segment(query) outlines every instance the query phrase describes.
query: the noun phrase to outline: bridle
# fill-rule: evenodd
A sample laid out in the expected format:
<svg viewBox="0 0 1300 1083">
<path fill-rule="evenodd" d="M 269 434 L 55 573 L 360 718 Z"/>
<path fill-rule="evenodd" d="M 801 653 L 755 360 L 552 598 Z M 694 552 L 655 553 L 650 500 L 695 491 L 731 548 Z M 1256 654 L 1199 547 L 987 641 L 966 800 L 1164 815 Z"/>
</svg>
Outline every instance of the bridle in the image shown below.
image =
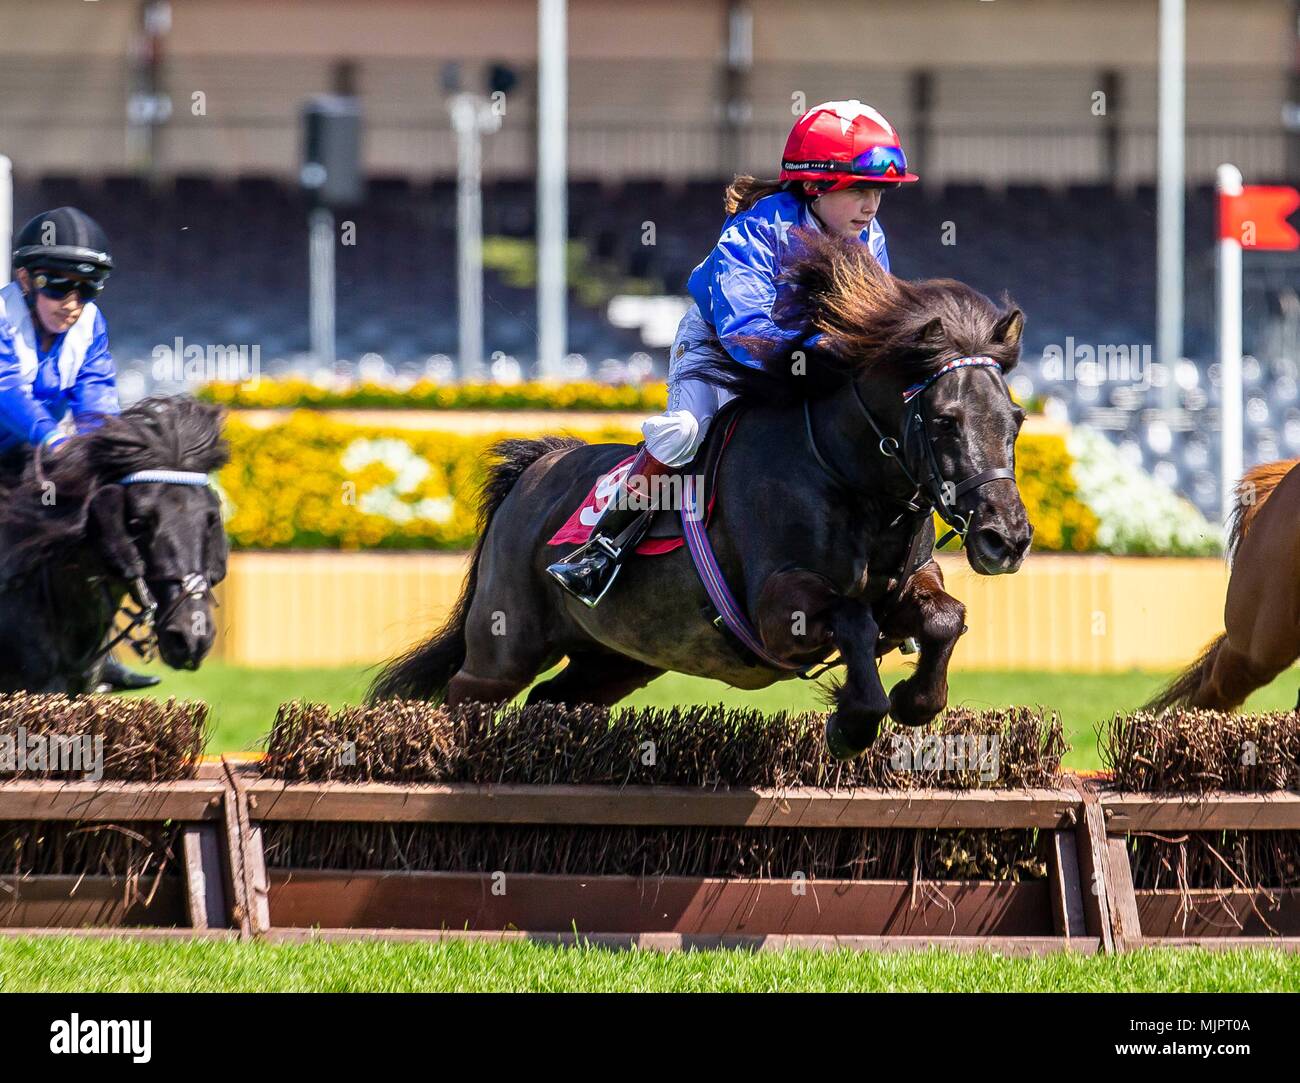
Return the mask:
<svg viewBox="0 0 1300 1083">
<path fill-rule="evenodd" d="M 1001 369 L 1000 364 L 990 356 L 958 357 L 907 389 L 902 396 L 907 405 L 900 438 L 886 435 L 865 401 L 857 381 L 852 381 L 853 399 L 877 439 L 878 453 L 893 461 L 913 489 L 911 496 L 897 499 L 903 506 L 904 514 L 921 515 L 936 514 L 952 529 L 938 544 L 944 544 L 953 537 L 960 537 L 964 545 L 971 520 L 957 510 L 957 501 L 964 494 L 996 480 L 1015 479 L 1015 471 L 1009 467 L 993 467 L 978 472 L 955 484 L 944 479 L 928 429 L 923 393 L 945 376 L 961 369 L 975 367 Z M 831 464 L 817 445 L 811 409 L 811 399 L 804 401 L 805 432 L 815 460 L 840 488 L 856 494 L 861 488 Z M 917 450 L 925 466 L 919 472 L 907 461 Z"/>
<path fill-rule="evenodd" d="M 886 435 L 865 401 L 856 380 L 851 382 L 854 400 L 878 441 L 877 447 L 881 456 L 893 460 L 913 490 L 910 497 L 896 499 L 904 508 L 891 527 L 910 515 L 919 521 L 917 529 L 904 573 L 911 572 L 921 534 L 919 527 L 931 513 L 937 514 L 950 529 L 936 544 L 940 547 L 956 536 L 965 545 L 971 519 L 957 511 L 957 502 L 962 495 L 997 480 L 1015 480 L 1015 471 L 1009 467 L 993 467 L 978 472 L 955 484 L 944 479 L 928 429 L 923 393 L 945 376 L 965 368 L 977 367 L 1001 370 L 1001 365 L 991 356 L 977 355 L 957 358 L 907 389 L 902 396 L 907 407 L 900 437 Z M 804 399 L 805 431 L 810 448 L 817 463 L 839 487 L 850 493 L 859 494 L 861 488 L 830 463 L 816 443 L 810 399 Z M 919 471 L 909 464 L 909 458 L 915 459 L 919 454 L 923 466 Z"/>
<path fill-rule="evenodd" d="M 187 599 L 203 599 L 212 594 L 212 589 L 205 575 L 195 570 L 179 576 L 155 576 L 155 582 L 179 582 L 180 588 L 168 606 L 159 615 L 157 603 L 143 576 L 134 577 L 129 583 L 130 597 L 135 603 L 135 608 L 115 597 L 106 582 L 103 587 L 109 605 L 113 610 L 111 621 L 114 625 L 119 615 L 127 616 L 127 624 L 108 640 L 89 654 L 82 665 L 86 670 L 102 661 L 119 643 L 128 642 L 139 657 L 146 660 L 153 657 L 158 647 L 157 628 L 166 624 Z M 164 484 L 206 488 L 211 483 L 206 473 L 188 471 L 155 469 L 137 471 L 127 475 L 115 483 L 123 486 L 135 484 Z"/>
</svg>

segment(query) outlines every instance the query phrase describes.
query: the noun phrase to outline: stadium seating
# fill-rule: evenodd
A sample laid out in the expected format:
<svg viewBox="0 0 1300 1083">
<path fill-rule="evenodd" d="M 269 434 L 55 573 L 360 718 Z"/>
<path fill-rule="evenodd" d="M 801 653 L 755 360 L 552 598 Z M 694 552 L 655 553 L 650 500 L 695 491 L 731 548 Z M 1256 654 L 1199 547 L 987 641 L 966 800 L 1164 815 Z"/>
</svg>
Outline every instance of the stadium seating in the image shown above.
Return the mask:
<svg viewBox="0 0 1300 1083">
<path fill-rule="evenodd" d="M 1187 315 L 1185 353 L 1196 362 L 1177 373 L 1179 414 L 1163 428 L 1148 425 L 1150 409 L 1166 404 L 1162 390 L 1126 379 L 1093 381 L 1040 360 L 1046 348 L 1084 357 L 1087 350 L 1128 349 L 1140 368 L 1155 337 L 1155 196 L 1151 188 L 1009 186 L 1005 191 L 956 184 L 942 190 L 906 189 L 886 195 L 882 213 L 895 272 L 905 277 L 950 276 L 998 297 L 1007 294 L 1028 312 L 1025 363 L 1015 385 L 1019 394 L 1037 396 L 1054 412 L 1100 427 L 1210 513 L 1217 505 L 1217 444 L 1206 436 L 1220 397 L 1213 365 L 1213 192 L 1190 191 L 1187 204 Z M 308 344 L 307 205 L 299 189 L 276 178 L 249 176 L 223 182 L 199 174 L 153 186 L 139 177 L 46 177 L 16 185 L 17 220 L 51 205 L 80 204 L 110 230 L 119 267 L 106 298 L 116 356 L 140 392 L 151 385 L 153 349 L 181 337 L 186 343 L 257 344 L 264 374 L 304 367 Z M 337 260 L 338 356 L 350 362 L 374 353 L 395 371 L 421 371 L 430 355 L 456 354 L 455 187 L 450 180 L 424 184 L 384 177 L 372 179 L 365 203 L 339 219 L 355 223 L 355 243 L 339 245 Z M 606 186 L 580 180 L 570 184 L 569 227 L 584 277 L 599 281 L 631 280 L 640 292 L 682 294 L 686 276 L 716 238 L 722 220 L 721 181 L 668 185 L 658 180 Z M 1258 339 L 1256 319 L 1246 345 L 1271 360 L 1248 365 L 1248 459 L 1300 453 L 1297 361 Z M 530 366 L 535 354 L 535 296 L 532 286 L 490 268 L 485 276 L 485 347 Z M 595 371 L 644 350 L 662 370 L 667 351 L 647 347 L 636 330 L 611 325 L 601 305 L 582 302 L 576 289 L 569 304 L 569 345 Z M 484 232 L 487 236 L 531 240 L 536 224 L 532 183 L 500 179 L 483 189 Z M 1267 284 L 1248 297 L 1248 312 L 1270 303 Z M 643 242 L 652 223 L 654 244 Z"/>
</svg>

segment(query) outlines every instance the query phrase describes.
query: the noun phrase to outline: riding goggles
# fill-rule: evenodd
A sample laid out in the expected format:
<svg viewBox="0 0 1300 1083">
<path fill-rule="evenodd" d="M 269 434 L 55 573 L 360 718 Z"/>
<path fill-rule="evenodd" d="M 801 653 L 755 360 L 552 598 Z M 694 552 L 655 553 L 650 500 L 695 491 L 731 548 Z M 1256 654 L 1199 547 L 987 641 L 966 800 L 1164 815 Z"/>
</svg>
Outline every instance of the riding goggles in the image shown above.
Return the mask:
<svg viewBox="0 0 1300 1083">
<path fill-rule="evenodd" d="M 880 178 L 893 177 L 901 177 L 908 172 L 907 161 L 901 147 L 876 145 L 853 159 L 851 170 L 854 174 Z"/>
<path fill-rule="evenodd" d="M 82 301 L 91 301 L 97 298 L 104 288 L 104 279 L 76 279 L 52 276 L 44 272 L 38 272 L 33 277 L 33 287 L 41 294 L 52 299 L 61 300 L 74 290 Z"/>
</svg>

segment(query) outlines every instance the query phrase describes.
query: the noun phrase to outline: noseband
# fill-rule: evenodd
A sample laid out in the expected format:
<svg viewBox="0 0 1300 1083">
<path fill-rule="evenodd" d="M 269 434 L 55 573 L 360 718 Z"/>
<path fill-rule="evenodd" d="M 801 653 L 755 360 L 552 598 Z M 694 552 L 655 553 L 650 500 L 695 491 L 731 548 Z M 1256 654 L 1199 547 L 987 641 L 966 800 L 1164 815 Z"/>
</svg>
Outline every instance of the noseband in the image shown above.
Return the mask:
<svg viewBox="0 0 1300 1083">
<path fill-rule="evenodd" d="M 115 605 L 114 621 L 119 613 L 129 618 L 126 626 L 88 657 L 86 669 L 98 663 L 123 641 L 127 641 L 141 658 L 150 658 L 158 646 L 157 626 L 164 626 L 186 599 L 203 599 L 211 594 L 211 587 L 204 574 L 196 571 L 177 577 L 155 577 L 157 581 L 180 583 L 179 589 L 167 608 L 159 616 L 157 603 L 143 577 L 137 577 L 130 583 L 130 593 L 137 606 L 134 610 L 126 603 L 110 598 L 110 604 Z M 116 484 L 125 485 L 152 483 L 206 488 L 210 483 L 208 476 L 200 472 L 156 469 L 136 471 L 120 479 Z"/>
<path fill-rule="evenodd" d="M 1014 470 L 1008 467 L 996 467 L 980 471 L 955 484 L 944 479 L 927 426 L 928 419 L 924 410 L 924 392 L 945 376 L 961 369 L 974 367 L 1000 369 L 1000 364 L 990 356 L 962 357 L 949 362 L 923 380 L 909 387 L 902 395 L 907 408 L 900 437 L 886 436 L 866 403 L 856 380 L 852 381 L 853 398 L 877 439 L 880 455 L 893 460 L 914 490 L 910 497 L 902 501 L 906 513 L 921 516 L 934 512 L 951 528 L 937 544 L 940 548 L 955 536 L 965 543 L 971 519 L 957 511 L 957 501 L 963 495 L 993 481 L 1016 478 Z M 813 427 L 810 400 L 804 400 L 805 433 L 816 461 L 839 486 L 852 493 L 859 489 L 826 459 L 817 445 Z M 918 473 L 907 461 L 918 454 L 924 466 Z"/>
</svg>

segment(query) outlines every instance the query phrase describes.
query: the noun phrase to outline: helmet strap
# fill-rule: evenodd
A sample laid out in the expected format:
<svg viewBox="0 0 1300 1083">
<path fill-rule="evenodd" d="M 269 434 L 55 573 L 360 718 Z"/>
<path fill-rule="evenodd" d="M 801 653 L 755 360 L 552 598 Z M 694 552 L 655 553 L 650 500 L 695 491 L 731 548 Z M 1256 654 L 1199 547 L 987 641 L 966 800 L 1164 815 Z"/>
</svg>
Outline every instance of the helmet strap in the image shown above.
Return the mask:
<svg viewBox="0 0 1300 1083">
<path fill-rule="evenodd" d="M 27 284 L 24 288 L 24 299 L 27 305 L 35 330 L 40 336 L 52 339 L 56 336 L 44 324 L 40 317 L 37 305 L 38 291 L 32 283 L 33 269 L 28 267 L 19 268 L 26 272 Z"/>
<path fill-rule="evenodd" d="M 37 292 L 32 283 L 32 272 L 31 268 L 24 266 L 15 269 L 15 280 L 18 281 L 23 293 L 24 300 L 37 326 L 41 326 L 36 311 L 36 302 Z M 19 277 L 19 271 L 26 280 L 25 284 Z"/>
</svg>

